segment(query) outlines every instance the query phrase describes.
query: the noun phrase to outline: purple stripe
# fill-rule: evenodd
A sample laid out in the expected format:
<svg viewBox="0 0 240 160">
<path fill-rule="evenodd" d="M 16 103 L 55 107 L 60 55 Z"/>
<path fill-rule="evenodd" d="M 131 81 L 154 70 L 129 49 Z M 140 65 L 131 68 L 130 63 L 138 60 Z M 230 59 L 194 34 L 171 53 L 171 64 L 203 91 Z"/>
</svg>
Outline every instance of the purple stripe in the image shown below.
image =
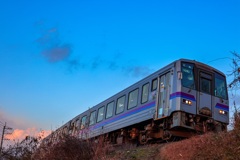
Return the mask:
<svg viewBox="0 0 240 160">
<path fill-rule="evenodd" d="M 152 102 L 142 106 L 129 111 L 129 112 L 124 113 L 117 116 L 109 119 L 100 123 L 97 124 L 93 126 L 93 129 L 95 129 L 103 126 L 114 122 L 124 118 L 140 112 L 147 109 L 154 107 L 156 103 L 154 102 L 156 101 Z"/>
<path fill-rule="evenodd" d="M 178 98 L 179 97 L 188 99 L 194 101 L 196 101 L 195 97 L 193 95 L 182 92 L 176 92 L 171 94 L 170 95 L 170 99 Z"/>
<path fill-rule="evenodd" d="M 217 103 L 215 107 L 219 109 L 226 110 L 224 111 L 229 111 L 229 106 L 223 104 Z"/>
</svg>

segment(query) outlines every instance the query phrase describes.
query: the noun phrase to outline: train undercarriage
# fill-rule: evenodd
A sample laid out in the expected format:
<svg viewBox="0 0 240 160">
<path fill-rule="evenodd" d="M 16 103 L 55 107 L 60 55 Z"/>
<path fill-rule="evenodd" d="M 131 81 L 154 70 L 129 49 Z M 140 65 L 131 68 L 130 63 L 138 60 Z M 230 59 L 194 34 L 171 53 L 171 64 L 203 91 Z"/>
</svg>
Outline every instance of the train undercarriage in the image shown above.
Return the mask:
<svg viewBox="0 0 240 160">
<path fill-rule="evenodd" d="M 179 111 L 174 113 L 170 116 L 155 120 L 150 120 L 146 121 L 111 132 L 104 135 L 104 139 L 109 143 L 114 144 L 121 144 L 130 143 L 145 144 L 150 142 L 167 141 L 172 141 L 176 139 L 183 138 L 188 138 L 200 134 L 213 131 L 219 132 L 220 131 L 226 131 L 226 125 L 218 122 L 206 116 L 194 115 Z"/>
</svg>

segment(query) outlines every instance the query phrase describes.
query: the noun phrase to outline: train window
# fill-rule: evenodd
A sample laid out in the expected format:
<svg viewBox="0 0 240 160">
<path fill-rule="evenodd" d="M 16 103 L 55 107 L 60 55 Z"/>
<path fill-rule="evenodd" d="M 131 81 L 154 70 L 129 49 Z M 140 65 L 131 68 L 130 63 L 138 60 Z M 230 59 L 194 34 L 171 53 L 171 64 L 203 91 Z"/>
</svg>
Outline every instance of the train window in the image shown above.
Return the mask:
<svg viewBox="0 0 240 160">
<path fill-rule="evenodd" d="M 103 120 L 104 116 L 104 106 L 102 106 L 102 107 L 98 109 L 97 120 L 97 122 L 99 122 Z"/>
<path fill-rule="evenodd" d="M 80 120 L 78 119 L 77 119 L 74 124 L 74 127 L 73 134 L 76 134 L 78 129 L 79 129 L 79 124 Z"/>
<path fill-rule="evenodd" d="M 76 124 L 75 128 L 78 130 L 80 127 L 80 119 L 78 119 L 76 120 Z"/>
<path fill-rule="evenodd" d="M 194 65 L 192 64 L 186 63 L 182 63 L 182 69 L 181 67 L 182 73 L 182 86 L 193 89 L 195 89 L 194 73 Z"/>
<path fill-rule="evenodd" d="M 117 114 L 118 114 L 124 111 L 125 97 L 126 96 L 121 96 L 123 97 L 118 98 L 117 102 L 116 113 Z"/>
<path fill-rule="evenodd" d="M 132 108 L 137 106 L 138 94 L 139 89 L 135 89 L 135 90 L 129 93 L 128 102 L 128 109 Z"/>
<path fill-rule="evenodd" d="M 74 122 L 70 121 L 69 124 L 69 131 L 74 129 L 74 124 L 75 126 Z"/>
<path fill-rule="evenodd" d="M 211 94 L 211 80 L 207 78 L 203 77 L 202 78 L 203 74 L 201 72 L 200 85 L 200 91 L 206 93 Z M 205 73 L 204 75 L 206 75 Z"/>
<path fill-rule="evenodd" d="M 79 129 L 84 129 L 86 125 L 86 122 L 87 116 L 83 116 L 81 120 L 81 128 Z"/>
<path fill-rule="evenodd" d="M 149 87 L 149 83 L 148 83 L 144 85 L 143 84 L 142 91 L 141 103 L 146 103 L 148 101 Z"/>
<path fill-rule="evenodd" d="M 226 84 L 225 77 L 221 75 L 216 73 L 215 76 L 215 87 L 214 94 L 215 96 L 223 99 L 227 99 L 227 89 L 226 85 L 227 86 Z"/>
<path fill-rule="evenodd" d="M 157 89 L 157 85 L 158 81 L 157 78 L 153 80 L 152 83 L 152 89 L 151 90 L 153 91 Z"/>
<path fill-rule="evenodd" d="M 106 116 L 106 119 L 112 117 L 113 115 L 113 113 L 114 101 L 113 101 L 107 104 Z"/>
<path fill-rule="evenodd" d="M 96 115 L 96 111 L 92 111 L 94 112 L 91 112 L 90 117 L 89 125 L 91 125 L 95 124 Z"/>
<path fill-rule="evenodd" d="M 66 135 L 68 131 L 68 129 L 66 125 L 63 130 L 63 134 L 65 134 Z"/>
</svg>

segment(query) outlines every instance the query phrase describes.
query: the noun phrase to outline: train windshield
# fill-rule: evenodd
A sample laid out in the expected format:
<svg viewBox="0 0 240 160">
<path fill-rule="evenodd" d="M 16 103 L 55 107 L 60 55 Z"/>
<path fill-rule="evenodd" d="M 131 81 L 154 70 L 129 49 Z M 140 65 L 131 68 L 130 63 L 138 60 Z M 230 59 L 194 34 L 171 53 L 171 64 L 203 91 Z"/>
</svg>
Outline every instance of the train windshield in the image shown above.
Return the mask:
<svg viewBox="0 0 240 160">
<path fill-rule="evenodd" d="M 225 77 L 217 73 L 215 73 L 215 87 L 214 92 L 215 96 L 220 98 L 228 100 L 227 99 L 227 87 L 225 79 Z"/>
<path fill-rule="evenodd" d="M 195 89 L 194 73 L 194 65 L 189 63 L 182 63 L 182 68 L 181 66 L 182 74 L 182 86 L 193 89 Z"/>
</svg>

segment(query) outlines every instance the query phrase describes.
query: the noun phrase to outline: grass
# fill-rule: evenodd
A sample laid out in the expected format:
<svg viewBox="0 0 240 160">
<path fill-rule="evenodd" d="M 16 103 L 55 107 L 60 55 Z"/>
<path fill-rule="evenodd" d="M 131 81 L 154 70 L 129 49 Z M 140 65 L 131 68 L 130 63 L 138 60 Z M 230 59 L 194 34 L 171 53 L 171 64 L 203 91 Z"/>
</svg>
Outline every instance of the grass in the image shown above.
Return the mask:
<svg viewBox="0 0 240 160">
<path fill-rule="evenodd" d="M 17 157 L 11 156 L 10 160 L 11 159 L 15 160 L 16 159 L 20 160 L 24 159 L 45 160 L 110 160 L 240 160 L 240 119 L 239 117 L 235 120 L 234 129 L 228 132 L 213 133 L 209 133 L 202 135 L 197 136 L 187 139 L 173 143 L 157 144 L 146 145 L 137 147 L 132 145 L 125 145 L 114 147 L 103 142 L 103 138 L 100 138 L 97 143 L 89 141 L 83 141 L 74 137 L 68 136 L 63 137 L 57 144 L 48 146 L 43 146 L 39 147 L 37 151 L 32 154 L 30 152 L 23 152 L 25 153 L 29 153 L 31 154 L 17 154 L 20 155 L 24 155 L 24 157 Z M 28 148 L 32 149 L 28 145 L 23 148 L 29 149 Z M 13 153 L 17 153 L 15 149 Z"/>
</svg>

